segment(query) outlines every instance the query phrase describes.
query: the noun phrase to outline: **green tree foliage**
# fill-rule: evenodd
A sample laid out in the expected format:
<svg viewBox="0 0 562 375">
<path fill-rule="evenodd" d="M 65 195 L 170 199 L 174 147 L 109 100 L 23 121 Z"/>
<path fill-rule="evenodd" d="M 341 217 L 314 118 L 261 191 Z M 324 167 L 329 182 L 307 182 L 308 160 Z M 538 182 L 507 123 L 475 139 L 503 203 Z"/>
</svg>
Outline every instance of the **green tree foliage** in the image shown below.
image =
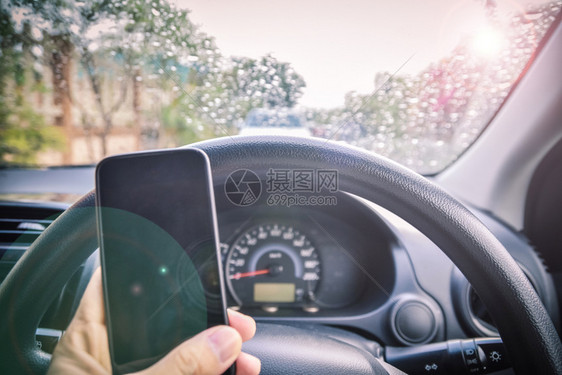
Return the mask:
<svg viewBox="0 0 562 375">
<path fill-rule="evenodd" d="M 60 150 L 64 148 L 64 139 L 59 128 L 46 125 L 43 116 L 37 113 L 27 104 L 12 107 L 8 116 L 3 119 L 0 140 L 0 152 L 1 164 L 6 165 L 37 165 L 37 152 L 49 150 L 50 149 Z"/>
<path fill-rule="evenodd" d="M 195 112 L 195 116 L 215 129 L 215 136 L 231 134 L 236 132 L 236 126 L 242 123 L 250 111 L 255 108 L 291 108 L 295 106 L 302 95 L 302 91 L 305 86 L 304 78 L 293 70 L 289 63 L 279 61 L 271 55 L 267 55 L 257 60 L 245 57 L 222 58 L 221 63 L 222 69 L 216 73 L 208 75 L 207 82 L 197 89 L 195 105 L 191 104 L 190 108 Z"/>
<path fill-rule="evenodd" d="M 179 144 L 187 144 L 215 137 L 212 127 L 204 126 L 204 123 L 200 119 L 186 116 L 181 104 L 185 97 L 181 95 L 168 105 L 163 107 L 159 115 L 159 119 L 165 131 L 161 135 L 162 139 L 160 144 L 164 147 L 168 146 L 173 147 Z"/>
<path fill-rule="evenodd" d="M 242 57 L 232 59 L 233 67 L 227 72 L 226 77 L 229 85 L 227 87 L 233 97 L 244 98 L 248 98 L 252 107 L 287 108 L 291 108 L 295 106 L 302 95 L 302 90 L 306 85 L 304 79 L 292 69 L 289 63 L 281 62 L 271 55 L 267 55 L 258 60 Z"/>
<path fill-rule="evenodd" d="M 29 164 L 36 164 L 36 153 L 52 148 L 61 150 L 64 146 L 62 135 L 56 128 L 46 125 L 43 117 L 32 109 L 25 99 L 25 91 L 30 71 L 28 61 L 33 59 L 26 52 L 29 45 L 29 40 L 15 30 L 11 17 L 10 10 L 0 6 L 0 44 L 1 48 L 0 59 L 0 165 Z M 36 86 L 31 86 L 31 91 L 42 89 Z"/>
<path fill-rule="evenodd" d="M 3 81 L 1 116 L 7 119 L 1 126 L 20 120 L 35 130 L 53 125 L 40 121 L 26 104 L 4 99 L 17 86 L 28 92 L 34 83 L 25 77 L 39 65 L 51 73 L 53 104 L 60 106 L 61 117 L 56 117 L 56 124 L 65 129 L 67 138 L 80 126 L 88 137 L 95 136 L 102 140 L 102 153 L 106 154 L 108 138 L 116 127 L 127 128 L 140 137 L 145 146 L 153 147 L 172 146 L 234 133 L 249 111 L 254 108 L 290 108 L 296 105 L 305 86 L 304 80 L 290 65 L 269 55 L 256 59 L 242 57 L 230 58 L 221 55 L 212 37 L 200 31 L 189 19 L 189 11 L 180 9 L 166 1 L 126 0 L 121 1 L 97 0 L 74 1 L 60 0 L 47 1 L 15 0 L 7 7 L 2 7 L 2 62 L 24 45 L 29 50 L 38 49 L 42 52 L 27 59 L 18 57 L 9 69 L 3 69 L 0 77 Z M 4 146 L 11 144 L 10 150 L 22 142 L 3 142 Z M 73 88 L 79 79 L 81 88 L 77 95 Z M 20 141 L 26 137 L 24 127 L 18 135 Z M 59 147 L 59 142 L 47 142 L 49 145 Z M 16 137 L 15 132 L 2 132 L 11 136 Z"/>
</svg>

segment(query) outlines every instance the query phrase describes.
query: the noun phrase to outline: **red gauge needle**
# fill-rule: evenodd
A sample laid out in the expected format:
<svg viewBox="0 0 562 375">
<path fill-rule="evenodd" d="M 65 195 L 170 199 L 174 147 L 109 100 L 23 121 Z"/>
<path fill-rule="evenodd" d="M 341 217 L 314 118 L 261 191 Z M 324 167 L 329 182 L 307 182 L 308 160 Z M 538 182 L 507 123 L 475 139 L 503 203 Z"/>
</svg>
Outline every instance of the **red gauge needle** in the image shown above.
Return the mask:
<svg viewBox="0 0 562 375">
<path fill-rule="evenodd" d="M 269 268 L 267 269 L 259 270 L 248 272 L 241 273 L 237 273 L 231 276 L 230 279 L 238 279 L 246 277 L 256 276 L 259 275 L 268 274 L 270 273 L 270 269 Z"/>
</svg>

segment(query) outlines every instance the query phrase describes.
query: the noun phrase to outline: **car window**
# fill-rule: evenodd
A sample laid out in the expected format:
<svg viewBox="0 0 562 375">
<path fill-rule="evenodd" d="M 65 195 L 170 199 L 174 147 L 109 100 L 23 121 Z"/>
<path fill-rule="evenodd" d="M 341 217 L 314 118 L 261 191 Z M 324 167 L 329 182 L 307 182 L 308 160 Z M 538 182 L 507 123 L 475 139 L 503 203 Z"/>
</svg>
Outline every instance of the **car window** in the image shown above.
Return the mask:
<svg viewBox="0 0 562 375">
<path fill-rule="evenodd" d="M 334 2 L 181 1 L 95 0 L 38 2 L 22 0 L 2 3 L 0 25 L 2 51 L 0 55 L 0 157 L 3 165 L 40 166 L 94 164 L 106 155 L 137 150 L 178 146 L 216 137 L 261 134 L 312 136 L 350 144 L 387 156 L 421 173 L 432 174 L 443 170 L 471 145 L 488 124 L 525 71 L 559 12 L 562 2 L 465 1 Z"/>
</svg>

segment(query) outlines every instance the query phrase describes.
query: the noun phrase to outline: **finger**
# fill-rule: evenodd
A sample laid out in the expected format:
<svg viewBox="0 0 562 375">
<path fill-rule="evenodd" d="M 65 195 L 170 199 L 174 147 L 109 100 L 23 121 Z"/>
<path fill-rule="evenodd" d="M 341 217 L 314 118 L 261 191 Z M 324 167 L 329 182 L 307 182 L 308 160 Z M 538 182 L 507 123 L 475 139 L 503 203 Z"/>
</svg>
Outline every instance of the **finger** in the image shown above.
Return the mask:
<svg viewBox="0 0 562 375">
<path fill-rule="evenodd" d="M 101 268 L 98 267 L 94 272 L 83 296 L 80 304 L 75 315 L 74 319 L 94 323 L 105 324 L 105 318 L 103 294 Z"/>
<path fill-rule="evenodd" d="M 166 374 L 172 375 L 187 374 L 195 374 L 199 375 L 208 374 L 221 374 L 227 370 L 234 362 L 241 352 L 242 339 L 239 333 L 231 327 L 225 326 L 218 326 L 206 330 L 184 342 L 173 350 L 161 360 L 149 368 L 138 373 L 139 375 Z"/>
<path fill-rule="evenodd" d="M 253 318 L 244 314 L 228 309 L 229 325 L 237 330 L 240 334 L 244 342 L 251 339 L 255 335 L 256 329 L 256 324 Z"/>
<path fill-rule="evenodd" d="M 257 358 L 247 353 L 241 352 L 236 362 L 236 375 L 256 375 L 260 373 L 261 367 L 261 361 Z"/>
<path fill-rule="evenodd" d="M 108 374 L 111 369 L 107 333 L 105 324 L 103 304 L 103 297 L 100 268 L 98 268 L 94 273 L 85 291 L 75 315 L 58 344 L 53 355 L 49 371 L 50 374 L 66 373 L 81 374 Z"/>
</svg>

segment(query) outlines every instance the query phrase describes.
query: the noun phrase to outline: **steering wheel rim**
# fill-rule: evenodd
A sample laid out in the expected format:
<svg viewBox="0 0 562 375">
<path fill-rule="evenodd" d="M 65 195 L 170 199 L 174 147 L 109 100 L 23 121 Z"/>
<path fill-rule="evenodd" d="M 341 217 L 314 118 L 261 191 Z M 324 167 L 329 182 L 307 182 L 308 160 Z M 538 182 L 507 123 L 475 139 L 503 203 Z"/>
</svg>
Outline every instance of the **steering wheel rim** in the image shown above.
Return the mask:
<svg viewBox="0 0 562 375">
<path fill-rule="evenodd" d="M 478 293 L 497 323 L 501 335 L 517 373 L 562 374 L 562 345 L 552 322 L 535 291 L 516 263 L 501 244 L 476 217 L 461 204 L 438 187 L 421 176 L 387 159 L 356 148 L 318 139 L 272 136 L 255 137 L 226 137 L 190 145 L 204 150 L 208 154 L 216 184 L 236 169 L 247 168 L 261 175 L 271 168 L 305 168 L 338 170 L 339 189 L 363 197 L 388 209 L 412 224 L 436 244 L 461 270 Z M 33 244 L 0 286 L 0 344 L 0 363 L 19 372 L 44 373 L 51 358 L 35 346 L 35 332 L 41 317 L 50 303 L 73 273 L 97 247 L 94 208 L 94 193 L 90 192 L 57 219 Z"/>
</svg>

